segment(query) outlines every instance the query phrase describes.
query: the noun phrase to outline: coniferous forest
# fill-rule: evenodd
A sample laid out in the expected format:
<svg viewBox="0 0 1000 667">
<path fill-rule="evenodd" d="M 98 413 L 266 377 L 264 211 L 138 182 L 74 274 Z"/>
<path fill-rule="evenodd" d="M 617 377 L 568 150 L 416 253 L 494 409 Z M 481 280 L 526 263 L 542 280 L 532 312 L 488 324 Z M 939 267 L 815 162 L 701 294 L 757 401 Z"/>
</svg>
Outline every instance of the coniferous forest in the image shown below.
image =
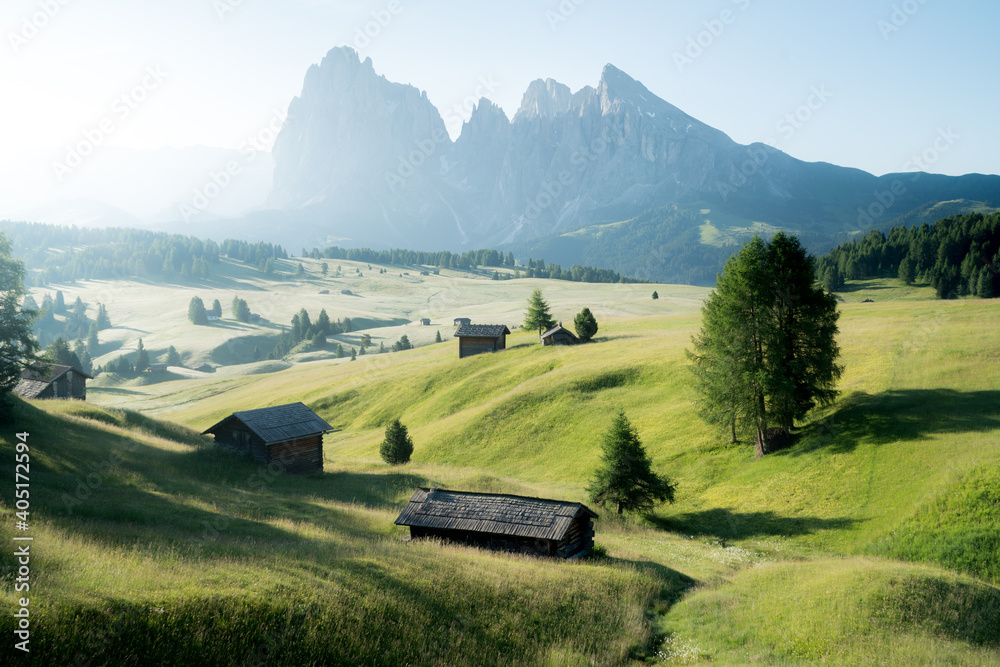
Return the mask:
<svg viewBox="0 0 1000 667">
<path fill-rule="evenodd" d="M 817 261 L 817 277 L 829 291 L 834 291 L 843 286 L 845 280 L 859 280 L 883 277 L 897 277 L 908 284 L 923 283 L 933 286 L 939 298 L 947 299 L 968 296 L 991 298 L 997 296 L 1000 288 L 1000 211 L 988 214 L 974 213 L 944 218 L 930 225 L 926 224 L 911 228 L 895 227 L 886 232 L 872 230 L 862 237 L 836 247 Z"/>
</svg>

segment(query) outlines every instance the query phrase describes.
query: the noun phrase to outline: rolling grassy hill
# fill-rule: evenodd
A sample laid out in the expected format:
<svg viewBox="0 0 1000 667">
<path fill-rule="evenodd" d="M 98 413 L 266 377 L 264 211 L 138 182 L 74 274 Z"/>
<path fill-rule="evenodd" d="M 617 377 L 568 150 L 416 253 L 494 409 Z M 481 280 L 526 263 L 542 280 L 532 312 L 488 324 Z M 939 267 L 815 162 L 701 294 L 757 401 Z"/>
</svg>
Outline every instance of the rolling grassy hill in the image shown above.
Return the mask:
<svg viewBox="0 0 1000 667">
<path fill-rule="evenodd" d="M 151 656 L 173 663 L 294 664 L 341 661 L 345 664 L 620 664 L 635 660 L 724 663 L 997 664 L 1000 651 L 1000 302 L 928 300 L 921 290 L 885 280 L 843 295 L 840 341 L 846 367 L 840 399 L 803 424 L 795 447 L 754 462 L 751 446 L 732 446 L 697 419 L 683 352 L 699 323 L 696 306 L 624 299 L 638 286 L 575 286 L 608 307 L 595 343 L 573 348 L 542 348 L 528 331 L 510 336 L 506 352 L 458 360 L 455 341 L 399 353 L 303 364 L 269 374 L 191 379 L 90 391 L 94 405 L 39 402 L 21 407 L 13 427 L 32 431 L 32 503 L 37 549 L 37 647 L 69 663 L 80 652 L 97 664 L 140 664 Z M 392 520 L 417 484 L 586 500 L 585 487 L 597 461 L 599 438 L 618 407 L 626 409 L 660 472 L 678 482 L 677 501 L 644 521 L 601 512 L 596 540 L 608 555 L 577 564 L 499 555 L 433 542 L 402 544 Z M 326 473 L 294 480 L 214 450 L 196 433 L 232 411 L 302 400 L 340 430 L 326 438 Z M 416 445 L 411 465 L 391 468 L 377 458 L 386 423 L 398 415 L 409 426 Z M 0 441 L 3 475 L 13 475 L 10 429 Z M 5 516 L 0 534 L 9 541 L 13 519 Z M 570 296 L 545 289 L 554 305 Z M 497 303 L 524 303 L 496 292 Z"/>
</svg>

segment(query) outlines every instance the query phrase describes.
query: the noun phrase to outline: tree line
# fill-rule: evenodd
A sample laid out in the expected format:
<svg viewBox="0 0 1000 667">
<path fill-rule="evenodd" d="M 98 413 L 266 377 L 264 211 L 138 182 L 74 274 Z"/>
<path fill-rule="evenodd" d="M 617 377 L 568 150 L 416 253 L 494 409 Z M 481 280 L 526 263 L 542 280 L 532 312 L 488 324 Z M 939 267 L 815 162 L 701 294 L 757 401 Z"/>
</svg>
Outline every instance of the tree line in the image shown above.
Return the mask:
<svg viewBox="0 0 1000 667">
<path fill-rule="evenodd" d="M 817 275 L 826 289 L 832 291 L 841 288 L 845 281 L 884 277 L 897 277 L 907 284 L 920 283 L 931 285 L 939 298 L 947 299 L 968 296 L 995 298 L 1000 290 L 1000 212 L 987 214 L 975 213 L 947 217 L 932 223 L 908 228 L 903 226 L 891 228 L 887 233 L 874 229 L 862 237 L 836 247 L 817 261 Z"/>
<path fill-rule="evenodd" d="M 23 257 L 29 272 L 27 282 L 35 286 L 78 280 L 136 278 L 170 278 L 178 276 L 193 279 L 207 279 L 222 255 L 243 262 L 265 272 L 269 260 L 273 274 L 275 259 L 287 259 L 287 252 L 279 245 L 261 242 L 253 243 L 228 239 L 221 244 L 188 236 L 128 228 L 87 228 L 23 222 L 1 222 L 0 226 L 12 237 L 14 254 Z"/>
</svg>

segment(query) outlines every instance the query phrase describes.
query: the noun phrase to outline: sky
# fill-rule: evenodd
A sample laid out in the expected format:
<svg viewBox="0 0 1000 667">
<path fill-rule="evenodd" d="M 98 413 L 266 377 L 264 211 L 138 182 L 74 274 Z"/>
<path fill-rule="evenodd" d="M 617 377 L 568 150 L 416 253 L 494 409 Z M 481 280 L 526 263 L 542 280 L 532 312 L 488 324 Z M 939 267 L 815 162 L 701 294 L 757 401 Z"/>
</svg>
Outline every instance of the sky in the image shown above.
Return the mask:
<svg viewBox="0 0 1000 667">
<path fill-rule="evenodd" d="M 69 146 L 90 141 L 98 152 L 110 146 L 141 149 L 201 145 L 238 149 L 251 135 L 272 139 L 267 131 L 300 91 L 306 70 L 334 46 L 352 46 L 390 80 L 420 87 L 445 116 L 467 118 L 477 97 L 487 96 L 512 117 L 530 80 L 551 77 L 575 89 L 598 82 L 604 64 L 613 63 L 660 97 L 742 143 L 765 141 L 800 159 L 856 167 L 877 174 L 918 169 L 943 174 L 1000 173 L 1000 134 L 997 130 L 999 41 L 1000 3 L 968 0 L 847 0 L 832 2 L 740 0 L 629 2 L 590 0 L 508 0 L 498 3 L 416 0 L 173 0 L 169 3 L 128 0 L 6 0 L 0 10 L 0 92 L 0 175 L 16 171 L 24 154 L 46 155 L 50 167 L 37 174 L 37 179 L 56 179 L 52 164 L 67 158 Z"/>
</svg>

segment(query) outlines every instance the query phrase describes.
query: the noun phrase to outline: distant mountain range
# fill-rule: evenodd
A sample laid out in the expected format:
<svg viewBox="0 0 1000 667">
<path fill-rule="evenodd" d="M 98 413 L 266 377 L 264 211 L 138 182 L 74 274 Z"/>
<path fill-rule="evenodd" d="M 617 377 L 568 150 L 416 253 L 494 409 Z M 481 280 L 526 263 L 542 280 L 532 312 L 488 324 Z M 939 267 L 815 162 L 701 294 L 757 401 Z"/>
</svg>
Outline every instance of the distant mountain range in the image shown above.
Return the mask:
<svg viewBox="0 0 1000 667">
<path fill-rule="evenodd" d="M 665 101 L 613 65 L 606 65 L 596 86 L 574 91 L 552 79 L 532 81 L 512 119 L 489 100 L 481 100 L 453 143 L 447 135 L 441 115 L 421 90 L 389 81 L 350 48 L 336 48 L 307 72 L 301 95 L 291 102 L 287 119 L 274 145 L 274 186 L 267 204 L 275 210 L 258 218 L 259 223 L 278 215 L 315 237 L 355 245 L 461 249 L 502 246 L 568 263 L 585 260 L 625 272 L 630 267 L 659 280 L 679 277 L 707 261 L 713 265 L 701 281 L 714 277 L 715 265 L 752 231 L 793 230 L 817 246 L 829 245 L 847 234 L 881 225 L 916 208 L 956 200 L 974 201 L 985 207 L 1000 200 L 1000 177 L 977 175 L 955 177 L 917 173 L 876 176 L 857 169 L 800 161 L 766 144 L 741 145 Z M 690 254 L 688 265 L 672 268 L 660 255 Z M 643 267 L 622 259 L 646 254 Z M 665 220 L 660 234 L 651 220 Z"/>
</svg>

